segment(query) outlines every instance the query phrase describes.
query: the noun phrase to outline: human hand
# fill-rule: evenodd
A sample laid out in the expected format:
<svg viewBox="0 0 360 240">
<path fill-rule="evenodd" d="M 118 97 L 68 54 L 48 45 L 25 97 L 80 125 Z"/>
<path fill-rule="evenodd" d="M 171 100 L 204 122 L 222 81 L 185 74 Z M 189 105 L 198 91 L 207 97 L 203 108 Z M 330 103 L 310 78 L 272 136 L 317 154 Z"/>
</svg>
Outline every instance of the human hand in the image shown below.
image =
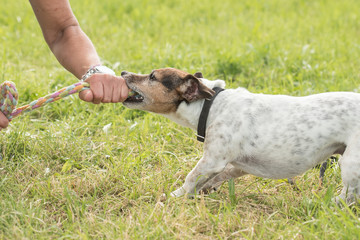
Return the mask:
<svg viewBox="0 0 360 240">
<path fill-rule="evenodd" d="M 5 115 L 0 111 L 0 130 L 1 130 L 7 127 L 9 123 L 9 121 Z"/>
<path fill-rule="evenodd" d="M 91 76 L 86 80 L 90 85 L 90 90 L 85 90 L 79 93 L 79 98 L 87 102 L 91 102 L 95 104 L 104 103 L 114 103 L 121 102 L 125 101 L 128 96 L 129 90 L 124 79 L 120 77 L 109 74 L 96 73 Z"/>
</svg>

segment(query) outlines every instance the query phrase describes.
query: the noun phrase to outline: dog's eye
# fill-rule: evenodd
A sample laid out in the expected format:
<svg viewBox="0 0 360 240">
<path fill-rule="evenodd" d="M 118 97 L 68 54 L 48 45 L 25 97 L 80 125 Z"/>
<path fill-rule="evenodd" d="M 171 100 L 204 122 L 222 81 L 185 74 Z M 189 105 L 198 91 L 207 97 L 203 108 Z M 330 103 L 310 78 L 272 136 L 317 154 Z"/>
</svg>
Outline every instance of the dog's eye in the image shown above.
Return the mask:
<svg viewBox="0 0 360 240">
<path fill-rule="evenodd" d="M 150 80 L 152 81 L 156 80 L 156 78 L 154 74 L 155 73 L 151 73 L 149 77 Z"/>
</svg>

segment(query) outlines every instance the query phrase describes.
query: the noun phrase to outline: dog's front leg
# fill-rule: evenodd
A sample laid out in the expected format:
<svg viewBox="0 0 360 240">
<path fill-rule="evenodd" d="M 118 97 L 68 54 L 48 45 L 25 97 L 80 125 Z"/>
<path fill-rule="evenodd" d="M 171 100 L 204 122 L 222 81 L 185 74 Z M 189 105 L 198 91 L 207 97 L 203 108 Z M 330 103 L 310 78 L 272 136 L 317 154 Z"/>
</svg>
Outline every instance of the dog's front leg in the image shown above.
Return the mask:
<svg viewBox="0 0 360 240">
<path fill-rule="evenodd" d="M 193 170 L 188 174 L 182 187 L 172 192 L 170 196 L 179 197 L 185 195 L 183 194 L 188 194 L 192 195 L 198 193 L 206 182 L 224 169 L 226 165 L 226 161 L 216 161 L 212 159 L 211 160 L 203 157 L 197 164 Z"/>
<path fill-rule="evenodd" d="M 242 176 L 248 174 L 240 169 L 236 168 L 230 163 L 229 163 L 224 170 L 215 176 L 205 183 L 202 187 L 201 192 L 208 193 L 209 193 L 213 190 L 216 190 L 223 182 L 228 180 L 232 178 L 234 179 Z"/>
</svg>

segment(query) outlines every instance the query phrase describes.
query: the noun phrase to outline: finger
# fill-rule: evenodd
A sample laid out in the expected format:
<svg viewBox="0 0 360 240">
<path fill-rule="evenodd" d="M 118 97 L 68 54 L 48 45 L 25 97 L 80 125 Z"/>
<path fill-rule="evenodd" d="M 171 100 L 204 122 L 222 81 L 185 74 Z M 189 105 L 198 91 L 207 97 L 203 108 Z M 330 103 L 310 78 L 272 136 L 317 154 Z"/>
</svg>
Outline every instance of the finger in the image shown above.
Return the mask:
<svg viewBox="0 0 360 240">
<path fill-rule="evenodd" d="M 103 86 L 103 98 L 101 102 L 104 103 L 110 103 L 112 100 L 113 91 L 114 85 L 114 81 L 116 78 L 114 76 L 110 75 L 103 75 L 103 82 L 102 80 Z"/>
<path fill-rule="evenodd" d="M 115 103 L 116 103 L 120 101 L 121 93 L 121 83 L 120 78 L 116 78 L 116 81 L 114 82 L 112 97 L 112 101 L 110 102 Z"/>
<path fill-rule="evenodd" d="M 129 92 L 130 89 L 128 87 L 124 79 L 122 78 L 121 77 L 122 82 L 121 80 L 121 93 L 120 102 L 124 102 L 127 99 Z"/>
<path fill-rule="evenodd" d="M 79 98 L 84 101 L 88 102 L 92 102 L 93 100 L 93 94 L 91 90 L 83 90 L 85 91 L 81 91 L 79 94 Z"/>
<path fill-rule="evenodd" d="M 104 74 L 94 74 L 94 75 L 88 78 L 87 81 L 88 83 L 89 81 L 91 92 L 92 90 L 93 97 L 92 102 L 95 104 L 99 104 L 103 100 L 104 94 L 103 84 L 100 80 L 99 77 Z"/>
</svg>

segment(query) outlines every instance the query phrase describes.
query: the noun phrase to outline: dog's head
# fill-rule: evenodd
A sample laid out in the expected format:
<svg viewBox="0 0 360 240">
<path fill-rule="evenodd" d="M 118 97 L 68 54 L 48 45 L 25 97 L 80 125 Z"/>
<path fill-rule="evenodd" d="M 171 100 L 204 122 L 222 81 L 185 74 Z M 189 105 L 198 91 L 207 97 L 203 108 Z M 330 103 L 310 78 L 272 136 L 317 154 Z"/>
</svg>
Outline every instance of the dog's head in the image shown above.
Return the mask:
<svg viewBox="0 0 360 240">
<path fill-rule="evenodd" d="M 129 88 L 135 91 L 139 94 L 128 98 L 123 104 L 127 107 L 135 109 L 144 110 L 163 114 L 175 112 L 180 103 L 184 101 L 190 103 L 197 100 L 211 98 L 215 92 L 203 84 L 198 78 L 202 78 L 202 74 L 198 72 L 193 75 L 177 69 L 171 68 L 165 68 L 154 70 L 149 74 L 142 75 L 126 72 L 122 72 L 121 75 L 125 80 Z"/>
</svg>

